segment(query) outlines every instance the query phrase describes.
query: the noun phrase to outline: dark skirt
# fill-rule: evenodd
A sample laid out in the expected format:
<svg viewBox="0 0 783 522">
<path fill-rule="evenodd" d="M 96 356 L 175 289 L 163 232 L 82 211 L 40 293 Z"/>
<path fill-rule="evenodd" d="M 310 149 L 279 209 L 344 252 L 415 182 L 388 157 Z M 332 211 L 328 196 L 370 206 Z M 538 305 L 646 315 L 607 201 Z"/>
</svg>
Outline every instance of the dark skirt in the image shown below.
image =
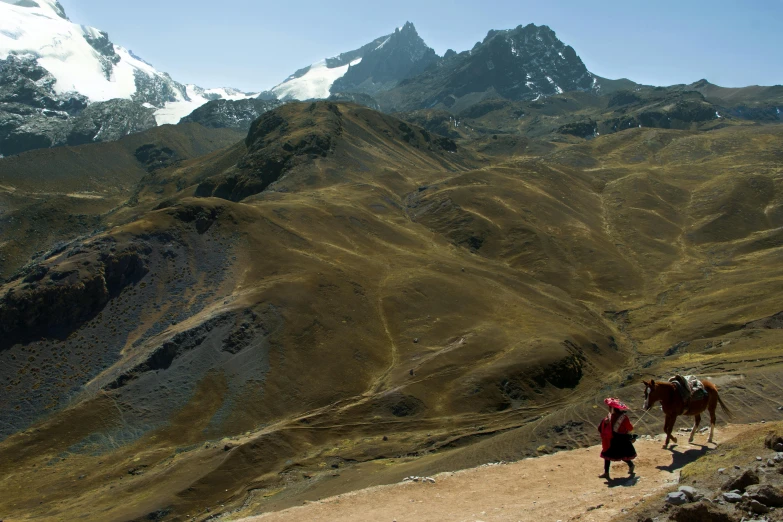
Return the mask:
<svg viewBox="0 0 783 522">
<path fill-rule="evenodd" d="M 613 461 L 629 461 L 635 459 L 637 455 L 633 444 L 633 440 L 631 434 L 624 434 L 614 433 L 611 442 L 610 448 L 600 454 L 602 459 Z"/>
</svg>

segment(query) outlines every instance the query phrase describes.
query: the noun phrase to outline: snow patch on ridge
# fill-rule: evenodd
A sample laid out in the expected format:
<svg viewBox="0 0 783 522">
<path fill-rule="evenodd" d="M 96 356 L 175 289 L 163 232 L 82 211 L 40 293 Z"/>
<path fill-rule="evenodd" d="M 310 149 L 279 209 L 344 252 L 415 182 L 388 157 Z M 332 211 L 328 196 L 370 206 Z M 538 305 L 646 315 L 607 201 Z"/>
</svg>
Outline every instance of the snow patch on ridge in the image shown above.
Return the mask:
<svg viewBox="0 0 783 522">
<path fill-rule="evenodd" d="M 154 116 L 158 125 L 171 124 L 177 124 L 183 118 L 212 99 L 240 100 L 254 97 L 254 94 L 248 94 L 229 88 L 202 89 L 194 85 L 190 84 L 186 86 L 186 94 L 187 98 L 183 97 L 180 101 L 166 103 L 164 107 L 157 110 Z"/>
<path fill-rule="evenodd" d="M 361 57 L 347 65 L 339 67 L 327 68 L 326 60 L 322 60 L 310 66 L 309 70 L 303 75 L 297 78 L 289 79 L 270 90 L 282 101 L 292 100 L 324 99 L 330 97 L 330 90 L 335 81 L 346 74 L 350 66 L 354 66 L 361 62 Z"/>
<path fill-rule="evenodd" d="M 391 37 L 391 36 L 387 38 L 379 45 L 379 46 L 374 49 L 377 50 L 378 50 L 382 48 L 390 41 Z"/>
</svg>

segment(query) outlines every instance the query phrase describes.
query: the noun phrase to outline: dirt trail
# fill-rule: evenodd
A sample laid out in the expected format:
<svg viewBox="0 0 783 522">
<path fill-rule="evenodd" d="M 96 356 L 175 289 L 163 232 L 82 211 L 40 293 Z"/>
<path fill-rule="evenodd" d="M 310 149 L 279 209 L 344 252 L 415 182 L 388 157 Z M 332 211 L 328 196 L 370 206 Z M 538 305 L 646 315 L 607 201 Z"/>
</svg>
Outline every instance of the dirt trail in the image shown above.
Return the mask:
<svg viewBox="0 0 783 522">
<path fill-rule="evenodd" d="M 460 521 L 466 522 L 569 521 L 606 521 L 676 483 L 682 466 L 708 451 L 702 444 L 706 443 L 707 434 L 698 434 L 693 445 L 687 444 L 688 434 L 679 434 L 680 445 L 671 450 L 663 450 L 661 440 L 640 439 L 636 444 L 638 455 L 635 480 L 628 478 L 626 465 L 618 462 L 613 465 L 611 482 L 598 478 L 604 464 L 599 458 L 600 448 L 594 447 L 564 452 L 503 465 L 487 466 L 434 476 L 436 483 L 409 482 L 371 488 L 326 499 L 282 511 L 245 519 L 242 522 L 277 522 L 310 520 L 352 522 L 381 521 L 391 522 Z M 716 441 L 725 441 L 742 432 L 747 426 L 731 425 L 715 429 Z"/>
</svg>

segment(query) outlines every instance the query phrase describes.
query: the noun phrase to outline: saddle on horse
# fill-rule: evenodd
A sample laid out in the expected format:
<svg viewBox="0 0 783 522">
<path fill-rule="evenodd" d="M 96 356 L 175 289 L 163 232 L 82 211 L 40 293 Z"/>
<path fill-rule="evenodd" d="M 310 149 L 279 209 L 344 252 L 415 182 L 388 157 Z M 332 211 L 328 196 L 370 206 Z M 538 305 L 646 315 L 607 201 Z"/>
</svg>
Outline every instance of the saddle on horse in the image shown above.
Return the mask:
<svg viewBox="0 0 783 522">
<path fill-rule="evenodd" d="M 692 375 L 686 376 L 682 376 L 678 374 L 668 380 L 674 384 L 681 396 L 685 405 L 683 413 L 687 413 L 692 400 L 700 400 L 705 398 L 708 396 L 708 392 L 704 387 L 702 382 Z"/>
</svg>

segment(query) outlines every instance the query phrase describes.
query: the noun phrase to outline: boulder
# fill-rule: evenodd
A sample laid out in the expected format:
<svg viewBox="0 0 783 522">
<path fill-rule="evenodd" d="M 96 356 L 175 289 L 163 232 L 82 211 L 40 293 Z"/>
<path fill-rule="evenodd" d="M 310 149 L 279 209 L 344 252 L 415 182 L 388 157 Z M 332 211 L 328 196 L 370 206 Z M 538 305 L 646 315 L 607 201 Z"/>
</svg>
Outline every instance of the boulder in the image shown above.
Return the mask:
<svg viewBox="0 0 783 522">
<path fill-rule="evenodd" d="M 681 486 L 678 491 L 683 493 L 687 496 L 689 501 L 696 502 L 704 498 L 704 495 L 698 492 L 695 488 L 688 486 Z"/>
<path fill-rule="evenodd" d="M 727 492 L 723 494 L 723 499 L 728 502 L 731 503 L 735 503 L 739 502 L 744 498 L 740 494 L 732 492 Z"/>
<path fill-rule="evenodd" d="M 730 512 L 725 511 L 726 508 L 722 508 L 719 506 L 705 501 L 681 506 L 674 511 L 670 516 L 670 520 L 678 522 L 738 522 L 740 517 Z"/>
<path fill-rule="evenodd" d="M 746 491 L 747 497 L 751 499 L 759 502 L 769 507 L 783 507 L 783 489 L 769 484 L 759 485 L 749 486 Z"/>
<path fill-rule="evenodd" d="M 687 494 L 681 491 L 671 492 L 667 494 L 666 499 L 666 503 L 678 506 L 686 504 L 690 502 L 690 500 Z"/>
<path fill-rule="evenodd" d="M 783 451 L 783 450 L 779 450 L 775 449 L 779 445 L 783 448 L 783 435 L 775 432 L 770 432 L 765 439 L 765 447 L 772 449 L 776 451 Z"/>
<path fill-rule="evenodd" d="M 743 509 L 756 514 L 764 514 L 769 512 L 770 508 L 759 502 L 755 500 L 747 500 L 740 505 Z"/>
<path fill-rule="evenodd" d="M 735 490 L 744 491 L 749 486 L 759 484 L 760 480 L 757 473 L 752 470 L 745 470 L 740 476 L 731 479 L 725 483 L 722 489 L 725 491 L 730 491 Z"/>
</svg>

